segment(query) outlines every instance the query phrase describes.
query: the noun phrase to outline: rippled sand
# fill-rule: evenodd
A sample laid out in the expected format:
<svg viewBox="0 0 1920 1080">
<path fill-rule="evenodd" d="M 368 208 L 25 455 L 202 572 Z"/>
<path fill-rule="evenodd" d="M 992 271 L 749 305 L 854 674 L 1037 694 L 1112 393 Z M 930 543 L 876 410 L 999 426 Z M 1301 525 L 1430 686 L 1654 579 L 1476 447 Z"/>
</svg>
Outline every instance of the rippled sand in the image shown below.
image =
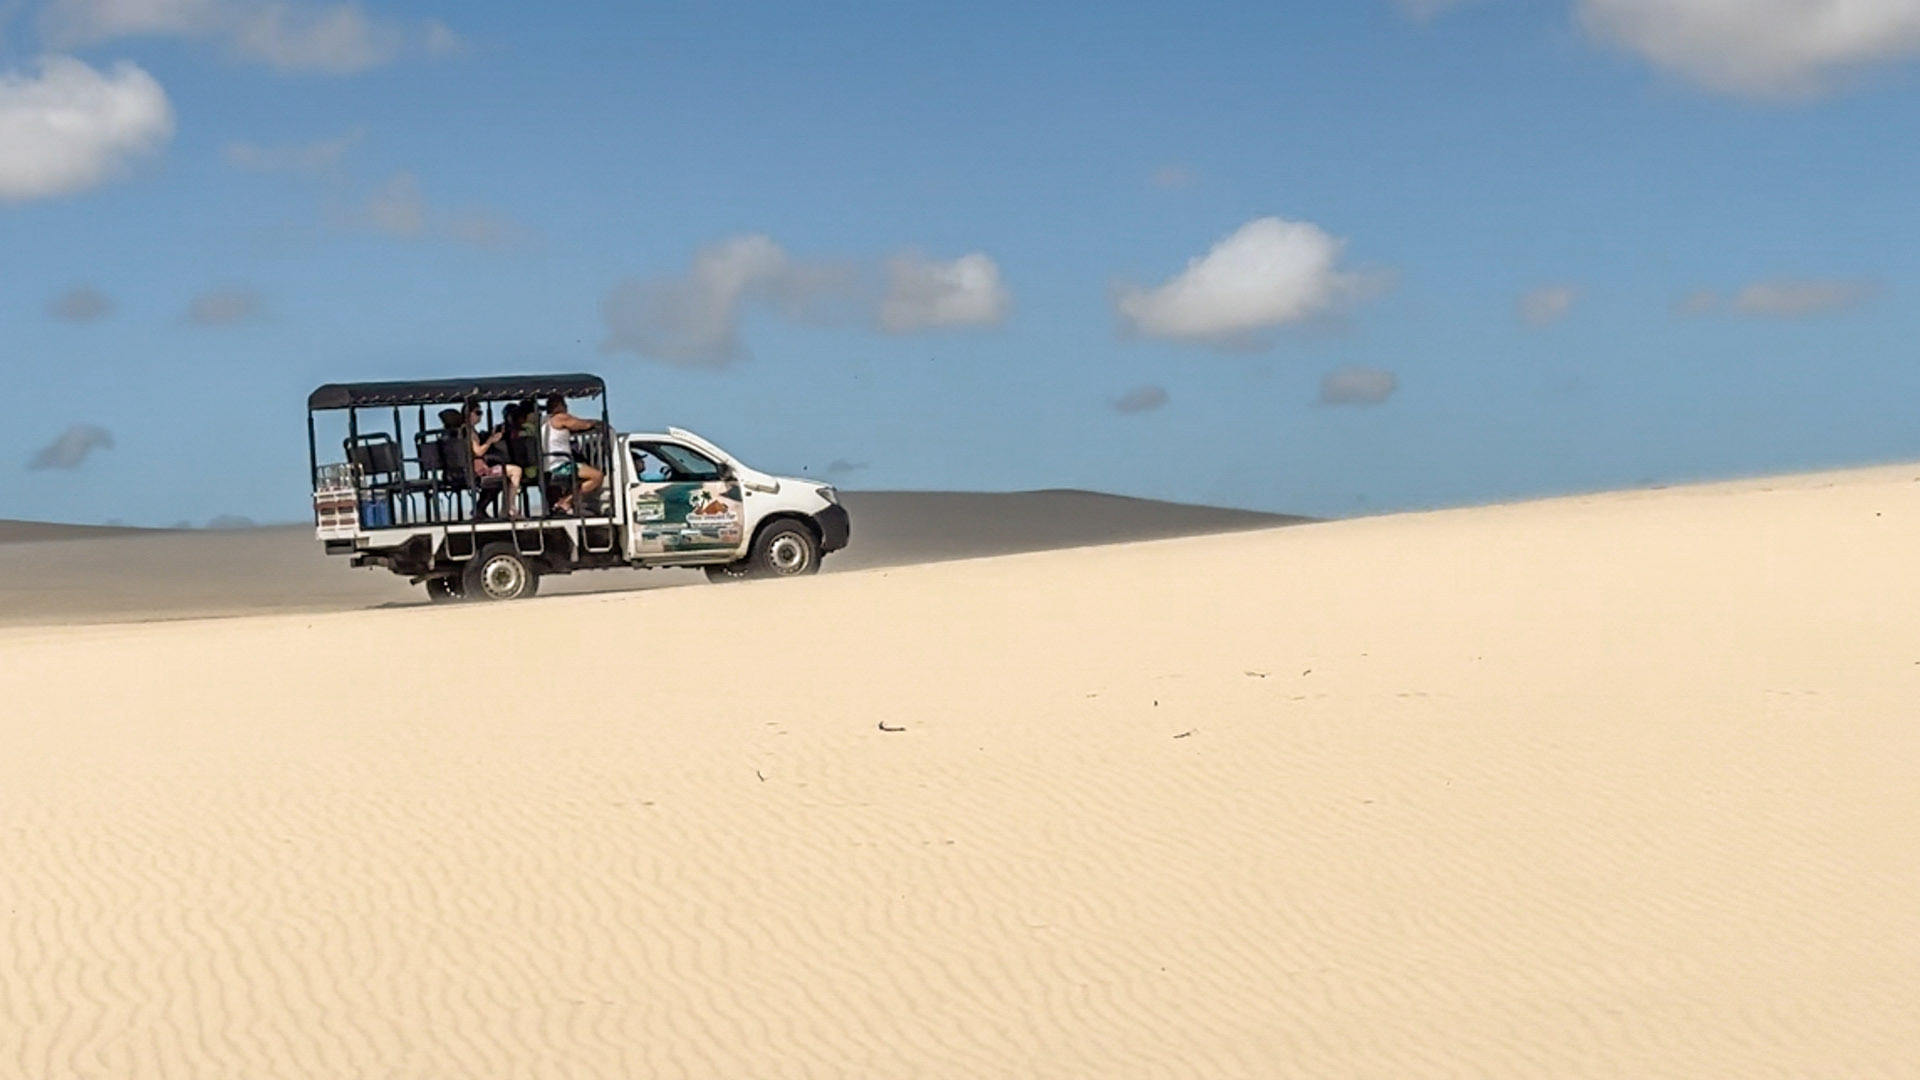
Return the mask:
<svg viewBox="0 0 1920 1080">
<path fill-rule="evenodd" d="M 1912 1077 L 1920 1057 L 1920 788 L 1920 486 L 1920 467 L 1580 499 L 825 576 L 808 581 L 458 607 L 0 633 L 0 1075 L 34 1078 L 1300 1076 Z"/>
</svg>

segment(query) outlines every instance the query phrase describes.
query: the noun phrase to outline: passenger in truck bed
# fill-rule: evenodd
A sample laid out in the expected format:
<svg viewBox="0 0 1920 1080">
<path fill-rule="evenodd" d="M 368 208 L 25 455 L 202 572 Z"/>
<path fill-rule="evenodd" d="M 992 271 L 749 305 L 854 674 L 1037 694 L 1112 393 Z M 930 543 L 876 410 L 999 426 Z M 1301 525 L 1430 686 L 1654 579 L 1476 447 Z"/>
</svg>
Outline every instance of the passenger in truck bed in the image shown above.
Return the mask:
<svg viewBox="0 0 1920 1080">
<path fill-rule="evenodd" d="M 505 448 L 501 445 L 508 433 L 504 425 L 496 427 L 483 438 L 480 431 L 482 412 L 478 402 L 470 402 L 466 407 L 465 440 L 473 462 L 472 469 L 477 483 L 503 477 L 508 515 L 514 519 L 520 516 L 519 493 L 523 472 L 520 466 L 505 460 Z M 497 499 L 497 492 L 484 493 L 474 509 L 477 517 L 483 506 L 494 501 L 486 496 L 492 493 Z"/>
<path fill-rule="evenodd" d="M 544 427 L 544 473 L 565 493 L 554 501 L 554 510 L 559 513 L 572 514 L 576 496 L 590 500 L 605 481 L 601 470 L 576 458 L 571 433 L 591 431 L 597 427 L 596 423 L 571 415 L 564 396 L 554 395 L 547 402 L 547 417 Z"/>
</svg>

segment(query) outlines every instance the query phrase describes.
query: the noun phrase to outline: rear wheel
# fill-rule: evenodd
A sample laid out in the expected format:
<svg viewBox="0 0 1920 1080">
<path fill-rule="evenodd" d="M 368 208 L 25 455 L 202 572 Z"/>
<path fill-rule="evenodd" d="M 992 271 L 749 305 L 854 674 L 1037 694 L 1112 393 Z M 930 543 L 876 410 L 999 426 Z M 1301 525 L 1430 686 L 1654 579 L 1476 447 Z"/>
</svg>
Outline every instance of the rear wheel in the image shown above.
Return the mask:
<svg viewBox="0 0 1920 1080">
<path fill-rule="evenodd" d="M 463 575 L 464 594 L 471 599 L 496 600 L 514 600 L 534 596 L 538 589 L 538 570 L 511 545 L 495 544 L 484 548 L 468 563 Z"/>
<path fill-rule="evenodd" d="M 463 597 L 463 583 L 461 577 L 452 575 L 427 579 L 425 583 L 426 592 L 431 602 L 438 604 L 459 602 Z"/>
<path fill-rule="evenodd" d="M 812 531 L 805 525 L 793 520 L 783 520 L 771 524 L 756 538 L 750 560 L 751 573 L 759 577 L 791 577 L 809 575 L 817 572 L 820 560 L 818 542 Z"/>
</svg>

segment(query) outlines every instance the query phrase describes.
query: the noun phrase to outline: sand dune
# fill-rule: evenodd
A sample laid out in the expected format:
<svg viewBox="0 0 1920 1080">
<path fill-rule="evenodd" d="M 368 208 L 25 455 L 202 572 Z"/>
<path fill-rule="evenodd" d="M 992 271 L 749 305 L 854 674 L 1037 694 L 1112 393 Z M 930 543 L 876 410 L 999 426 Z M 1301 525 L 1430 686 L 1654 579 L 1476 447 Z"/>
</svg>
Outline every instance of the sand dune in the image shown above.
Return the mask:
<svg viewBox="0 0 1920 1080">
<path fill-rule="evenodd" d="M 0 632 L 0 949 L 0 1075 L 45 1079 L 183 1077 L 1912 1077 L 1920 1057 L 1920 802 L 1911 777 L 1920 746 L 1919 467 L 1570 500 L 647 594 L 559 597 L 531 603 Z"/>
<path fill-rule="evenodd" d="M 0 519 L 0 544 L 63 540 L 108 538 L 160 534 L 164 530 L 148 530 L 116 526 L 101 526 Z"/>
<path fill-rule="evenodd" d="M 350 569 L 344 559 L 327 558 L 305 525 L 237 530 L 168 532 L 0 522 L 0 550 L 0 625 L 168 619 L 291 611 L 327 611 L 425 603 L 422 590 L 384 571 Z M 1245 511 L 1173 504 L 1082 492 L 1060 491 L 1004 494 L 861 492 L 844 496 L 855 522 L 854 544 L 823 564 L 835 571 L 1264 527 L 1306 520 Z M 703 576 L 682 571 L 611 571 L 551 579 L 545 591 L 561 594 L 628 590 L 705 582 Z"/>
</svg>

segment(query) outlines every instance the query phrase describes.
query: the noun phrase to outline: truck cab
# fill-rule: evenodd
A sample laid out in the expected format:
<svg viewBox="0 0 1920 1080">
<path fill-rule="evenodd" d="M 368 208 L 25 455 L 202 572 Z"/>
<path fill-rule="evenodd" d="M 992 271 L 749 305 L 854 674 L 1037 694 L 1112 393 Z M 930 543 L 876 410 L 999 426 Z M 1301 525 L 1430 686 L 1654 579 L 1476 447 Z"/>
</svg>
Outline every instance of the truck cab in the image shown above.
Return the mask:
<svg viewBox="0 0 1920 1080">
<path fill-rule="evenodd" d="M 667 432 L 620 435 L 615 487 L 624 493 L 619 510 L 625 522 L 626 555 L 636 565 L 700 565 L 720 568 L 720 576 L 741 576 L 757 571 L 776 577 L 815 572 L 820 556 L 847 546 L 851 523 L 833 487 L 808 480 L 772 476 L 749 467 L 704 438 L 683 429 L 669 428 Z M 785 521 L 814 535 L 811 545 L 783 530 L 770 538 L 769 527 Z"/>
<path fill-rule="evenodd" d="M 691 430 L 619 434 L 608 422 L 604 383 L 597 376 L 577 374 L 326 385 L 310 394 L 308 422 L 316 536 L 331 554 L 408 577 L 436 601 L 530 598 L 544 576 L 618 567 L 701 569 L 712 581 L 809 575 L 850 540 L 850 518 L 829 484 L 762 473 Z M 600 421 L 573 437 L 572 468 L 554 468 L 540 428 L 539 403 L 557 398 L 599 403 Z M 321 460 L 322 425 L 342 434 L 340 460 Z M 589 491 L 580 484 L 583 473 L 604 476 L 604 486 Z"/>
</svg>

